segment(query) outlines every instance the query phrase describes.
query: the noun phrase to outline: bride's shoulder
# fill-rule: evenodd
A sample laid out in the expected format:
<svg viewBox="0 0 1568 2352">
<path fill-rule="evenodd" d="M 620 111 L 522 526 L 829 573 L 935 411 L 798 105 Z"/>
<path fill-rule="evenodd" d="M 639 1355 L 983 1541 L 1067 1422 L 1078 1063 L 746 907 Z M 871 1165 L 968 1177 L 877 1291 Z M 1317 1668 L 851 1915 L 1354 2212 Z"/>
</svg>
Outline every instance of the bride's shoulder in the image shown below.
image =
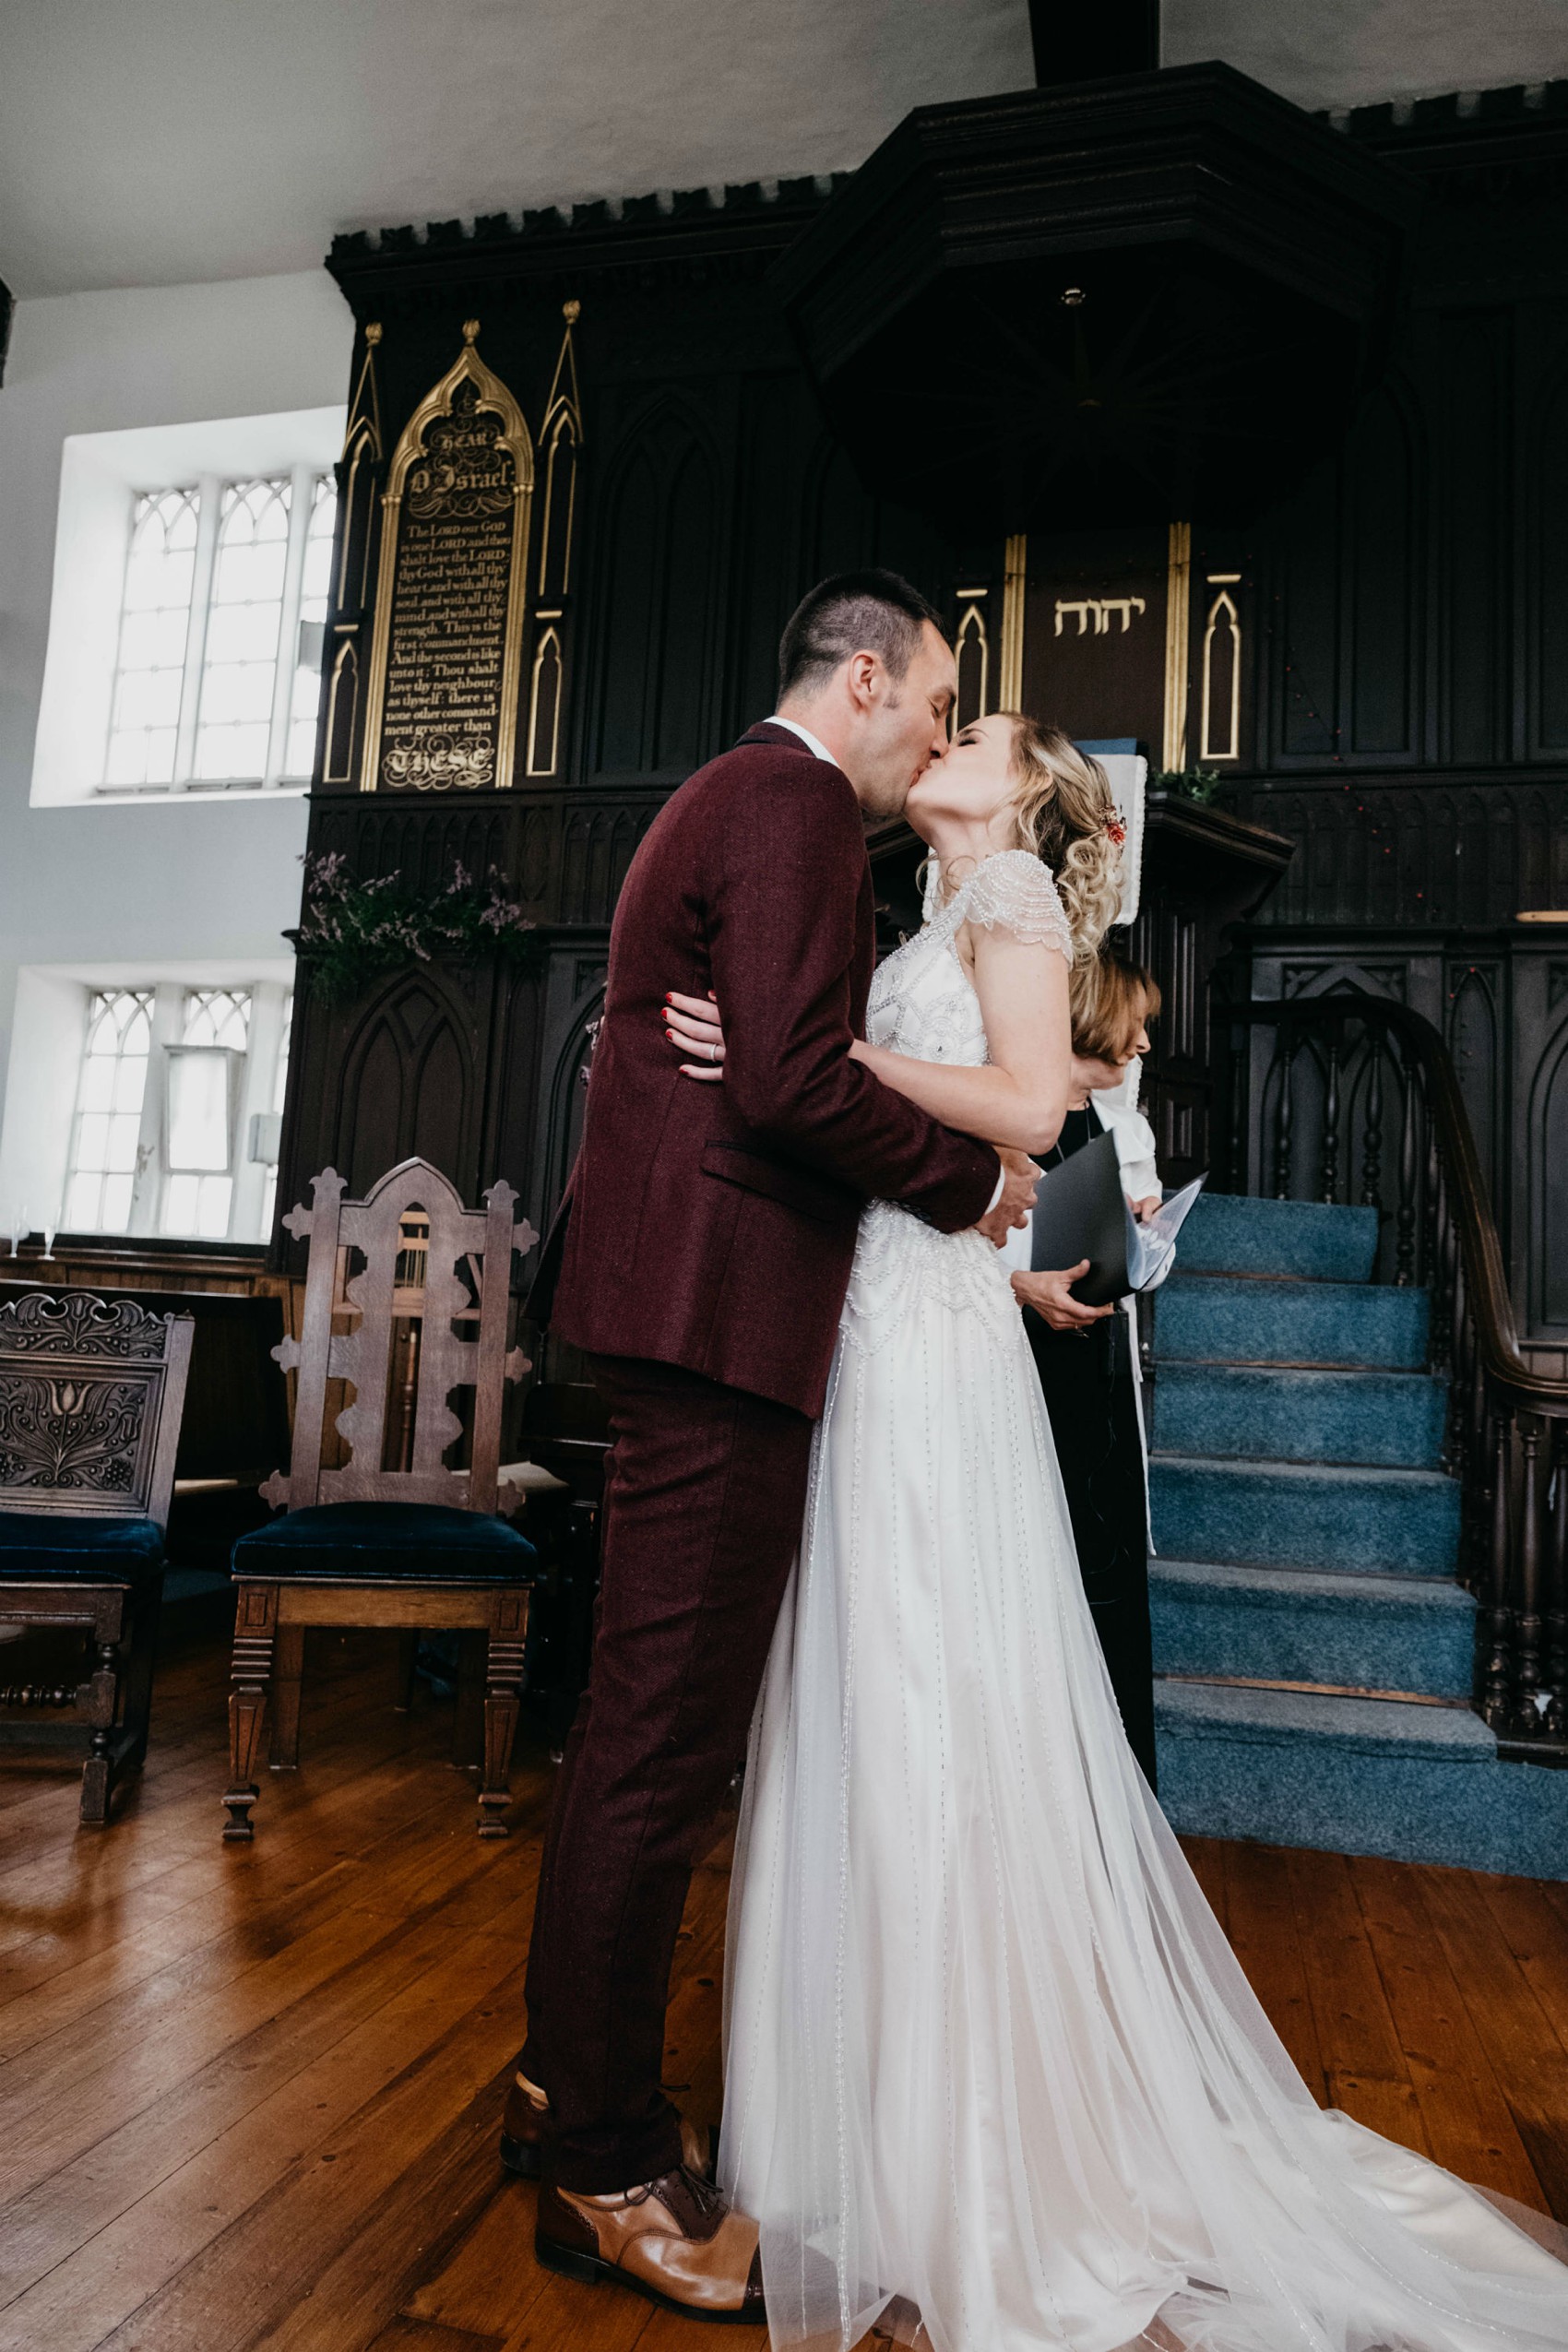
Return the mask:
<svg viewBox="0 0 1568 2352">
<path fill-rule="evenodd" d="M 1071 929 L 1050 869 L 1032 850 L 1014 849 L 996 852 L 977 866 L 961 891 L 964 920 L 989 929 L 1004 929 L 1025 944 L 1055 944 L 1071 961 L 1073 950 Z"/>
</svg>

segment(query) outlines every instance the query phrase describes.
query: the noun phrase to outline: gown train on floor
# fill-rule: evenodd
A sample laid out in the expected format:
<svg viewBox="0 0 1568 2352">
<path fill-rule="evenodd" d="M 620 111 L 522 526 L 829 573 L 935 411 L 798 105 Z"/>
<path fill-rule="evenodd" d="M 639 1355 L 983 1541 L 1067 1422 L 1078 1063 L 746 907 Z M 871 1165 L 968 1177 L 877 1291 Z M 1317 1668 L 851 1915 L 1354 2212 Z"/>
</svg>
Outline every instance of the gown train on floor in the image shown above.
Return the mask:
<svg viewBox="0 0 1568 2352">
<path fill-rule="evenodd" d="M 723 2186 L 758 2222 L 775 2345 L 853 2346 L 894 2296 L 918 2305 L 935 2352 L 1560 2352 L 1568 2339 L 1568 2268 L 1464 2182 L 1313 2101 L 1264 2014 L 1128 1750 L 1083 1595 L 1041 1394 L 1003 1266 L 980 1235 L 943 1236 L 892 1205 L 865 1211 L 824 1417 L 816 1432 L 805 1529 L 754 1725 L 732 1888 L 727 1991 Z M 873 1040 L 925 1059 L 984 1062 L 984 1026 L 953 940 L 965 916 L 1062 944 L 1065 931 L 1050 878 L 1034 859 L 1004 852 L 878 972 L 869 1026 Z"/>
</svg>

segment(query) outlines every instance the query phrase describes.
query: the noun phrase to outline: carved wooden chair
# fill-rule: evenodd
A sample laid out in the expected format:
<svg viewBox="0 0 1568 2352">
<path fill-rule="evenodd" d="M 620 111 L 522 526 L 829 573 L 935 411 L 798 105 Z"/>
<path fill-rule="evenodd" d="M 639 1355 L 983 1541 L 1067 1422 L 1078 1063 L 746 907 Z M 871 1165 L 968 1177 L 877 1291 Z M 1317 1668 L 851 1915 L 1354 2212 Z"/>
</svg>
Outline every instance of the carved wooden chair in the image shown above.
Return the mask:
<svg viewBox="0 0 1568 2352">
<path fill-rule="evenodd" d="M 305 1630 L 310 1626 L 396 1628 L 402 1636 L 403 1703 L 407 1705 L 419 1633 L 464 1631 L 467 1656 L 482 1641 L 482 1768 L 478 1826 L 481 1837 L 505 1836 L 509 1765 L 517 1720 L 535 1550 L 496 1510 L 505 1387 L 529 1367 L 506 1343 L 512 1253 L 533 1245 L 533 1229 L 512 1218 L 517 1194 L 503 1182 L 490 1188 L 484 1212 L 468 1212 L 451 1183 L 428 1162 L 411 1158 L 382 1178 L 362 1203 L 343 1200 L 344 1180 L 329 1169 L 314 1180 L 312 1208 L 295 1207 L 283 1224 L 310 1243 L 301 1336 L 273 1351 L 298 1378 L 291 1467 L 261 1489 L 285 1514 L 239 1539 L 232 1555 L 237 1598 L 225 1840 L 250 1840 L 261 1736 L 270 1706 L 272 1768 L 296 1767 Z M 457 1760 L 472 1763 L 478 1688 L 471 1669 L 460 1676 Z M 463 1389 L 473 1391 L 469 1430 L 448 1401 Z M 325 1457 L 334 1437 L 348 1457 L 336 1467 Z M 466 1467 L 451 1467 L 447 1455 L 467 1449 Z"/>
<path fill-rule="evenodd" d="M 83 1290 L 56 1297 L 35 1293 L 0 1306 L 0 1623 L 86 1633 L 95 1646 L 93 1670 L 81 1685 L 23 1683 L 0 1686 L 0 1704 L 23 1709 L 76 1707 L 76 1723 L 37 1723 L 30 1716 L 0 1717 L 0 1741 L 68 1749 L 88 1734 L 79 1812 L 84 1823 L 104 1824 L 116 1787 L 145 1758 L 169 1511 L 193 1333 L 191 1316 L 151 1313 L 129 1300 L 110 1305 Z"/>
</svg>

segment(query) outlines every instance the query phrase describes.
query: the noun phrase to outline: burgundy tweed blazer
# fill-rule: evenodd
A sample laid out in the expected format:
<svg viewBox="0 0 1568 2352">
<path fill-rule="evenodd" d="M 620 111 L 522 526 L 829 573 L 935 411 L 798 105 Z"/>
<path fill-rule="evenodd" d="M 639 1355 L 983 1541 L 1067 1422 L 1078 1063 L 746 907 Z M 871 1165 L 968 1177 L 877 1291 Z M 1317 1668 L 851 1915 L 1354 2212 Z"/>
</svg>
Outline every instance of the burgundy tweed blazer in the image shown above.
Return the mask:
<svg viewBox="0 0 1568 2352">
<path fill-rule="evenodd" d="M 874 959 L 873 890 L 859 805 L 847 778 L 785 730 L 762 724 L 693 777 L 662 808 L 634 858 L 612 923 L 605 1013 L 593 1056 L 582 1146 L 529 1303 L 529 1313 L 584 1350 L 667 1361 L 817 1416 L 821 1409 L 861 1208 L 871 1196 L 900 1200 L 943 1231 L 963 1230 L 985 1213 L 999 1175 L 994 1149 L 945 1129 L 847 1055 L 862 1028 Z M 727 1019 L 726 1082 L 708 1086 L 681 1077 L 660 1018 L 668 990 L 700 995 L 712 986 Z"/>
</svg>

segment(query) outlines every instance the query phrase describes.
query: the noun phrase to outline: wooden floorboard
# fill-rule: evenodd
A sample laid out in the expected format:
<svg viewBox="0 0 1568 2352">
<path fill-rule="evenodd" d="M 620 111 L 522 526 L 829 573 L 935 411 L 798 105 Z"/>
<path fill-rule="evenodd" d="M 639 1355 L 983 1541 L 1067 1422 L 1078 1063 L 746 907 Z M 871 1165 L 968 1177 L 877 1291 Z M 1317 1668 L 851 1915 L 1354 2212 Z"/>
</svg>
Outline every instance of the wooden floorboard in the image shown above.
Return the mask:
<svg viewBox="0 0 1568 2352">
<path fill-rule="evenodd" d="M 499 2171 L 495 2138 L 521 2022 L 522 1967 L 552 1774 L 542 1754 L 525 1752 L 514 1775 L 514 1836 L 497 1845 L 476 1838 L 472 1781 L 447 1762 L 451 1711 L 422 1696 L 410 1716 L 394 1712 L 392 1643 L 375 1634 L 319 1638 L 309 1665 L 301 1771 L 266 1779 L 250 1848 L 221 1846 L 227 1646 L 214 1629 L 175 1622 L 160 1671 L 149 1768 L 108 1831 L 77 1827 L 75 1776 L 56 1759 L 0 1764 L 0 2352 L 712 2352 L 712 2334 L 622 2293 L 583 2288 L 539 2272 L 531 2257 L 533 2191 Z M 1568 1889 L 1514 1880 L 1194 1839 L 1193 1867 L 1261 2002 L 1314 2094 L 1474 2180 L 1568 2221 Z M 717 2114 L 728 1840 L 721 1838 L 696 1873 L 676 1957 L 665 2077 L 694 2114 Z M 764 2352 L 762 2331 L 732 2330 L 731 2352 Z"/>
<path fill-rule="evenodd" d="M 1540 2204 L 1539 2186 L 1507 2101 L 1435 1934 L 1422 1891 L 1397 1864 L 1357 1858 L 1348 1864 L 1349 1877 L 1407 2074 L 1420 2115 L 1428 2151 L 1447 2168 L 1526 2203 Z"/>
</svg>

